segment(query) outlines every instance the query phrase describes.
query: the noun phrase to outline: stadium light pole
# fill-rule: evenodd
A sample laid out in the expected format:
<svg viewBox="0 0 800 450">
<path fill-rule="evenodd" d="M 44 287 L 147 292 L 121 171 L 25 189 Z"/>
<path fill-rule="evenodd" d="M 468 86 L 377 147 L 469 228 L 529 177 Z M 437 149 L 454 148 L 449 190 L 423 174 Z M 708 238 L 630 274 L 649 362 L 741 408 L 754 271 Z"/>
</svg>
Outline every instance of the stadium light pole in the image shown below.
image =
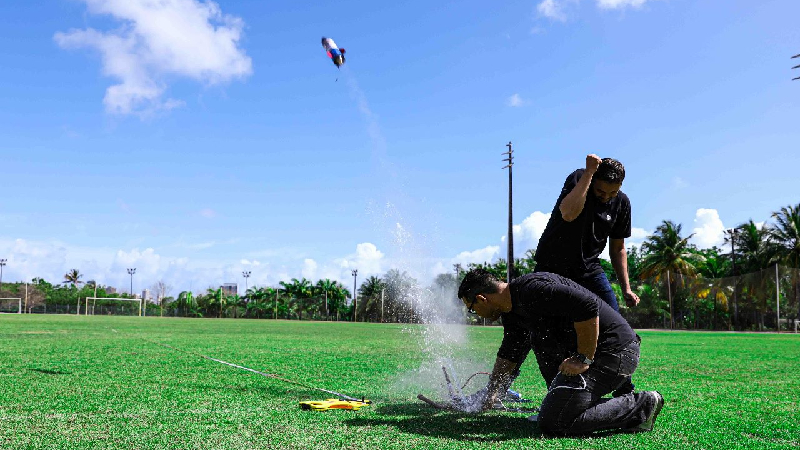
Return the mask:
<svg viewBox="0 0 800 450">
<path fill-rule="evenodd" d="M 247 279 L 250 278 L 250 273 L 252 273 L 248 270 L 244 270 L 242 271 L 242 275 L 244 278 L 244 297 L 247 298 Z M 238 292 L 237 291 L 236 301 L 237 305 L 233 307 L 233 318 L 235 319 L 237 314 L 236 312 L 239 308 L 238 303 L 240 303 L 239 300 Z"/>
<path fill-rule="evenodd" d="M 136 268 L 127 268 L 127 272 L 130 276 L 130 294 L 132 298 L 135 298 L 133 292 L 133 276 L 136 272 Z M 140 307 L 139 316 L 141 316 L 142 312 L 141 301 L 140 303 Z"/>
<path fill-rule="evenodd" d="M 356 289 L 358 269 L 353 269 L 351 272 L 354 279 L 354 285 L 353 294 L 354 304 L 353 321 L 356 322 L 357 316 L 357 294 Z"/>
<path fill-rule="evenodd" d="M 250 277 L 251 273 L 251 271 L 243 271 L 242 274 L 245 280 L 246 287 L 245 292 L 245 296 L 247 295 L 248 285 L 248 278 Z"/>
<path fill-rule="evenodd" d="M 502 160 L 508 163 L 502 169 L 508 169 L 508 230 L 507 234 L 508 238 L 507 253 L 507 282 L 511 283 L 514 262 L 513 249 L 513 226 L 512 203 L 512 177 L 513 155 L 512 143 L 511 141 L 506 145 L 508 148 L 508 152 L 501 153 L 508 156 Z"/>
<path fill-rule="evenodd" d="M 0 291 L 2 288 L 2 279 L 3 267 L 6 265 L 7 259 L 3 258 L 4 259 L 0 259 Z"/>
</svg>

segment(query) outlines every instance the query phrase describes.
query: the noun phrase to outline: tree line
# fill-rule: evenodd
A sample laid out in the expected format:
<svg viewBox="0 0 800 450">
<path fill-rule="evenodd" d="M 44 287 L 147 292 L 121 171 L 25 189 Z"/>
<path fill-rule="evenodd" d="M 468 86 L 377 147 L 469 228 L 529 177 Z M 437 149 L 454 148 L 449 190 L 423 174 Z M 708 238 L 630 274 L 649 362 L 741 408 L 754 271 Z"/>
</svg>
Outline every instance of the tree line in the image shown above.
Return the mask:
<svg viewBox="0 0 800 450">
<path fill-rule="evenodd" d="M 681 224 L 665 219 L 639 248 L 633 247 L 628 250 L 627 262 L 631 286 L 642 301 L 637 307 L 626 309 L 616 275 L 610 262 L 601 259 L 601 263 L 617 295 L 624 316 L 635 327 L 655 327 L 701 329 L 764 330 L 767 322 L 773 321 L 772 328 L 776 327 L 778 319 L 768 315 L 774 313 L 773 302 L 781 301 L 784 320 L 791 321 L 800 319 L 800 204 L 783 207 L 771 214 L 772 222 L 756 223 L 751 219 L 726 232 L 722 248 L 701 249 L 689 242 L 695 233 L 685 235 Z M 534 251 L 529 249 L 523 258 L 515 259 L 512 269 L 512 278 L 535 270 Z M 480 267 L 488 270 L 501 280 L 506 278 L 507 262 L 502 259 L 494 263 L 472 264 L 468 268 Z"/>
<path fill-rule="evenodd" d="M 777 292 L 783 300 L 784 317 L 789 320 L 800 319 L 800 204 L 784 207 L 771 214 L 772 222 L 759 224 L 751 220 L 740 224 L 726 233 L 723 248 L 700 249 L 689 241 L 695 234 L 685 234 L 681 225 L 665 219 L 639 248 L 633 247 L 628 250 L 628 268 L 631 285 L 642 301 L 636 308 L 625 308 L 614 270 L 609 262 L 600 260 L 619 298 L 623 313 L 633 326 L 708 329 L 766 329 L 771 309 L 770 296 Z M 244 296 L 225 294 L 221 288 L 209 288 L 198 296 L 186 290 L 174 297 L 169 296 L 171 289 L 162 279 L 151 288 L 157 295 L 157 303 L 145 302 L 145 314 L 169 316 L 388 322 L 461 321 L 476 322 L 476 318 L 464 314 L 459 318 L 437 316 L 437 303 L 445 302 L 451 307 L 462 307 L 455 294 L 464 271 L 480 267 L 491 272 L 499 279 L 505 279 L 508 263 L 504 258 L 493 262 L 467 265 L 463 272 L 457 264 L 453 273 L 439 274 L 430 285 L 424 286 L 404 271 L 393 269 L 380 276 L 371 276 L 362 282 L 353 301 L 352 293 L 339 282 L 324 278 L 315 282 L 305 278 L 282 281 L 275 287 L 255 287 L 248 289 Z M 79 270 L 73 269 L 64 275 L 63 283 L 53 284 L 36 277 L 28 286 L 27 307 L 29 311 L 46 312 L 47 305 L 68 305 L 78 305 L 86 297 L 107 297 L 130 298 L 130 294 L 112 294 L 93 281 L 83 282 Z M 524 256 L 513 261 L 512 276 L 517 277 L 535 270 L 534 249 L 528 249 Z M 0 290 L 0 297 L 22 296 L 24 283 L 4 283 Z M 113 313 L 114 308 L 139 308 L 129 302 L 116 304 L 113 300 L 98 301 L 97 305 Z"/>
</svg>

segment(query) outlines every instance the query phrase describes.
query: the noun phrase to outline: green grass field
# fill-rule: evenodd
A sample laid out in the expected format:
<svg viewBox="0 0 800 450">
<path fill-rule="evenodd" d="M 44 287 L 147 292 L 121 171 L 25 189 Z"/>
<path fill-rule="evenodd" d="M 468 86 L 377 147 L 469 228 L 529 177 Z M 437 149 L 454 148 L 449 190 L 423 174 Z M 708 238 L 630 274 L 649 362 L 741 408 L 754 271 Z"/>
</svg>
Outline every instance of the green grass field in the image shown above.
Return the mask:
<svg viewBox="0 0 800 450">
<path fill-rule="evenodd" d="M 0 315 L 0 449 L 527 449 L 532 448 L 635 449 L 777 449 L 800 448 L 800 335 L 639 331 L 643 339 L 641 364 L 634 378 L 638 389 L 658 389 L 667 401 L 653 432 L 635 435 L 609 435 L 583 439 L 552 439 L 543 436 L 524 414 L 499 412 L 471 415 L 433 410 L 414 398 L 418 392 L 429 393 L 440 381 L 434 371 L 419 371 L 430 362 L 420 348 L 424 326 L 240 320 Z M 146 342 L 143 337 L 324 388 L 376 401 L 360 411 L 310 412 L 299 409 L 298 400 L 324 400 L 326 394 L 233 368 Z M 499 328 L 469 327 L 467 343 L 456 357 L 486 371 L 490 368 L 503 331 Z M 539 402 L 546 389 L 532 360 L 514 387 Z M 484 377 L 471 386 L 486 383 Z"/>
</svg>

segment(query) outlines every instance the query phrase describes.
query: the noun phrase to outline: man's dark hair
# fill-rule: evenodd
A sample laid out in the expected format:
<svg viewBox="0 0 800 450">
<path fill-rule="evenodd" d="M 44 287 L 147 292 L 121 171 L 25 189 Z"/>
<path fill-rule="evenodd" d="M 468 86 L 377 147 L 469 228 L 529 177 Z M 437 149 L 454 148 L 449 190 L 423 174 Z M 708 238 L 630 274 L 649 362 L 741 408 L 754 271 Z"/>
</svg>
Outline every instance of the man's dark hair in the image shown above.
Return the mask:
<svg viewBox="0 0 800 450">
<path fill-rule="evenodd" d="M 622 163 L 612 158 L 603 158 L 596 172 L 593 177 L 593 179 L 603 181 L 614 184 L 621 184 L 625 177 L 625 170 Z"/>
<path fill-rule="evenodd" d="M 460 285 L 457 296 L 461 299 L 467 299 L 467 301 L 473 301 L 478 294 L 491 294 L 500 292 L 499 281 L 489 272 L 483 269 L 473 269 L 466 274 Z"/>
</svg>

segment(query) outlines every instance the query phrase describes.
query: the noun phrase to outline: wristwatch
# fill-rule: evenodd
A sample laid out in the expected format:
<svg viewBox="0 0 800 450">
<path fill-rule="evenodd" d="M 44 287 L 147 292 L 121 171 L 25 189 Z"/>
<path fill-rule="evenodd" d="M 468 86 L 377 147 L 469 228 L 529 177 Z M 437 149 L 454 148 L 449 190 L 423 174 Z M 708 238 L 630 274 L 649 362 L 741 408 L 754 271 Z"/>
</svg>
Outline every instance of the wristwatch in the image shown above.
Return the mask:
<svg viewBox="0 0 800 450">
<path fill-rule="evenodd" d="M 584 355 L 580 353 L 574 353 L 573 358 L 584 364 L 589 365 L 593 364 L 593 360 Z"/>
</svg>

